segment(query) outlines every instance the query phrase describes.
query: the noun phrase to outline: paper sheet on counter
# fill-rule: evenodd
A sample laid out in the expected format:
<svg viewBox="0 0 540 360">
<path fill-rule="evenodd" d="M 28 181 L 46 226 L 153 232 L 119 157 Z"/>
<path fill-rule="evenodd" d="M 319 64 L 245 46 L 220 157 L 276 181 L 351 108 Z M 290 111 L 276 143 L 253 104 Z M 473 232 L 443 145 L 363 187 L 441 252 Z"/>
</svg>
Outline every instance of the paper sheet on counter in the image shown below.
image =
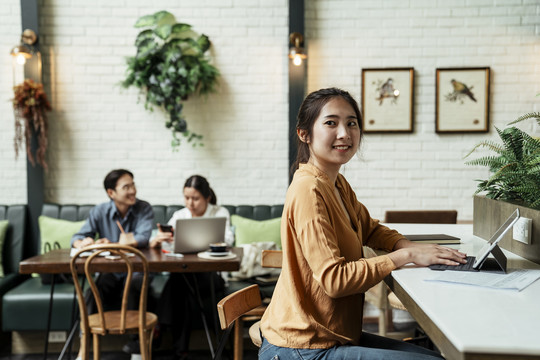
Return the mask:
<svg viewBox="0 0 540 360">
<path fill-rule="evenodd" d="M 521 291 L 533 283 L 540 278 L 540 270 L 532 270 L 516 269 L 506 274 L 483 272 L 454 271 L 448 270 L 441 272 L 430 278 L 425 279 L 425 281 L 431 281 L 455 283 L 477 286 L 488 287 L 498 289 L 507 289 Z"/>
</svg>

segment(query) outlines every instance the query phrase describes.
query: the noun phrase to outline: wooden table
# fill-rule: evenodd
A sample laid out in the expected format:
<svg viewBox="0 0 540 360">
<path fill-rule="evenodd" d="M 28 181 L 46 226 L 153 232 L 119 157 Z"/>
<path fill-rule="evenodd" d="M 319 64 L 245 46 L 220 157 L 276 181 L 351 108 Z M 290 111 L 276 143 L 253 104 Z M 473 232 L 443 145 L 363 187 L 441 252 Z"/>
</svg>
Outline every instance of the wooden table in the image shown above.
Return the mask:
<svg viewBox="0 0 540 360">
<path fill-rule="evenodd" d="M 231 248 L 230 251 L 237 255 L 235 259 L 204 259 L 195 254 L 185 254 L 182 258 L 165 255 L 160 249 L 147 249 L 141 250 L 147 259 L 150 272 L 169 272 L 190 273 L 232 271 L 239 270 L 243 254 L 243 248 Z M 43 274 L 57 274 L 70 273 L 70 249 L 56 249 L 44 254 L 35 256 L 21 261 L 19 265 L 19 273 L 24 274 L 36 273 Z M 94 260 L 92 269 L 97 272 L 126 272 L 125 263 L 104 258 Z M 194 288 L 195 294 L 200 310 L 212 357 L 214 357 L 214 349 L 203 310 L 198 288 Z M 48 335 L 51 321 L 54 287 L 54 277 L 52 277 L 50 302 L 49 307 L 48 322 L 45 342 L 44 359 L 47 359 L 48 347 Z M 61 359 L 70 343 L 76 328 L 74 326 L 59 357 Z M 133 259 L 134 271 L 142 271 L 141 262 Z M 213 299 L 215 299 L 212 282 L 211 287 Z M 80 272 L 83 272 L 84 266 L 79 266 Z M 84 259 L 80 259 L 80 264 L 84 265 Z M 213 320 L 217 325 L 217 317 Z"/>
<path fill-rule="evenodd" d="M 183 258 L 179 258 L 167 256 L 158 249 L 143 249 L 142 251 L 148 261 L 150 272 L 182 272 L 186 273 L 193 272 L 235 271 L 239 270 L 243 252 L 242 248 L 231 248 L 230 251 L 236 254 L 236 258 L 228 260 L 219 259 L 211 260 L 203 259 L 194 254 L 185 254 Z M 39 273 L 40 274 L 53 274 L 70 273 L 70 262 L 71 258 L 69 249 L 56 249 L 44 254 L 35 256 L 21 261 L 19 267 L 19 272 L 23 274 Z M 95 260 L 96 267 L 96 271 L 109 272 L 125 272 L 125 265 L 116 261 L 103 258 Z M 140 271 L 143 269 L 134 261 L 134 267 L 135 271 Z M 85 260 L 81 260 L 81 265 Z"/>
<path fill-rule="evenodd" d="M 540 279 L 521 291 L 501 290 L 475 286 L 426 281 L 438 273 L 428 268 L 408 265 L 394 271 L 385 280 L 389 286 L 422 328 L 447 359 L 455 360 L 530 359 L 540 359 L 540 345 L 539 338 L 540 310 L 538 304 L 540 296 Z M 446 234 L 460 237 L 462 243 L 458 245 L 448 245 L 472 255 L 485 244 L 485 240 L 472 235 L 472 225 L 406 224 L 386 224 L 404 234 Z M 507 269 L 539 269 L 540 266 L 503 249 L 508 259 Z"/>
</svg>

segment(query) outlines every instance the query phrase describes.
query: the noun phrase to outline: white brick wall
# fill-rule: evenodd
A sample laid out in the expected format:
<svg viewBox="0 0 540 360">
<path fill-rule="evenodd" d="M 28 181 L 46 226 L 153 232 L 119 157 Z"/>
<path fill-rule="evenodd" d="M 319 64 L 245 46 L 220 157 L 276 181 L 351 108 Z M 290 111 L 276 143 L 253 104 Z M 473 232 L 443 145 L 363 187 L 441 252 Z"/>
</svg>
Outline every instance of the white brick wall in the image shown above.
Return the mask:
<svg viewBox="0 0 540 360">
<path fill-rule="evenodd" d="M 26 154 L 24 149 L 20 152 L 19 160 L 15 160 L 15 155 L 13 143 L 14 133 L 14 119 L 11 100 L 13 97 L 13 74 L 11 57 L 9 55 L 12 48 L 17 44 L 20 39 L 21 31 L 20 1 L 16 0 L 5 0 L 0 6 L 0 55 L 0 99 L 0 186 L 0 203 L 9 204 L 26 204 Z M 21 71 L 16 73 L 20 75 Z"/>
<path fill-rule="evenodd" d="M 415 133 L 402 135 L 365 134 L 360 160 L 352 161 L 345 167 L 344 173 L 355 189 L 360 200 L 364 202 L 374 217 L 383 217 L 386 209 L 457 209 L 459 220 L 472 220 L 472 197 L 477 183 L 473 180 L 487 177 L 487 170 L 464 165 L 463 157 L 478 141 L 497 138 L 493 131 L 488 134 L 439 135 L 435 133 L 435 69 L 441 67 L 464 67 L 491 66 L 491 124 L 500 127 L 526 112 L 537 111 L 540 74 L 538 63 L 540 52 L 540 3 L 536 1 L 509 1 L 503 4 L 499 1 L 390 1 L 320 0 L 306 2 L 306 32 L 309 53 L 308 92 L 332 85 L 346 89 L 361 102 L 361 68 L 396 67 L 415 67 Z M 523 125 L 524 129 L 533 130 L 533 122 Z"/>
<path fill-rule="evenodd" d="M 181 203 L 181 188 L 185 178 L 196 172 L 208 177 L 221 203 L 241 204 L 282 203 L 287 185 L 288 150 L 287 139 L 288 106 L 287 99 L 288 1 L 211 0 L 203 1 L 101 1 L 92 4 L 76 1 L 47 0 L 41 2 L 41 40 L 44 56 L 44 80 L 50 87 L 49 94 L 54 110 L 50 117 L 49 171 L 46 175 L 46 200 L 63 203 L 98 203 L 106 198 L 101 184 L 104 176 L 111 168 L 126 167 L 135 173 L 140 197 L 154 203 Z M 434 131 L 435 68 L 440 67 L 491 66 L 492 72 L 491 121 L 499 127 L 525 112 L 537 110 L 535 94 L 539 91 L 540 13 L 538 1 L 417 1 L 306 0 L 306 41 L 309 54 L 308 91 L 336 85 L 348 90 L 360 101 L 362 67 L 414 67 L 416 72 L 415 133 L 403 135 L 366 135 L 359 160 L 354 160 L 342 170 L 374 217 L 382 217 L 385 209 L 428 208 L 456 208 L 461 220 L 472 219 L 472 197 L 476 184 L 473 179 L 486 177 L 487 171 L 464 166 L 462 158 L 475 143 L 495 135 L 437 135 Z M 195 150 L 184 144 L 177 153 L 170 150 L 170 134 L 164 127 L 165 117 L 160 111 L 148 112 L 137 100 L 137 90 L 122 90 L 118 85 L 125 73 L 124 57 L 135 54 L 133 42 L 138 31 L 132 27 L 137 17 L 167 9 L 180 21 L 189 23 L 212 39 L 214 61 L 222 74 L 220 90 L 206 99 L 189 99 L 185 111 L 191 129 L 205 135 L 205 148 Z M 26 199 L 24 160 L 14 161 L 12 148 L 11 65 L 7 56 L 0 56 L 0 110 L 5 115 L 2 119 L 0 166 L 0 203 L 25 203 Z M 21 35 L 19 0 L 6 0 L 0 6 L 0 52 L 6 55 Z"/>
</svg>

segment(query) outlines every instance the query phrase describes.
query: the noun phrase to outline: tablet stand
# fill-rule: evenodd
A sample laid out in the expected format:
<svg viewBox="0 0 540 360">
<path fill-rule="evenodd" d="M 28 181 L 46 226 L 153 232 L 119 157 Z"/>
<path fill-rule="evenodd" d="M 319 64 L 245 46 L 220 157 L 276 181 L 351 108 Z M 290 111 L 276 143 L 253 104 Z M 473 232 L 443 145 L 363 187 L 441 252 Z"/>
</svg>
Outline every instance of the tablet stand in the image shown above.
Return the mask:
<svg viewBox="0 0 540 360">
<path fill-rule="evenodd" d="M 482 271 L 501 271 L 506 274 L 507 258 L 497 244 L 495 246 L 490 252 L 493 256 L 493 258 L 486 258 L 482 264 L 477 268 Z"/>
</svg>

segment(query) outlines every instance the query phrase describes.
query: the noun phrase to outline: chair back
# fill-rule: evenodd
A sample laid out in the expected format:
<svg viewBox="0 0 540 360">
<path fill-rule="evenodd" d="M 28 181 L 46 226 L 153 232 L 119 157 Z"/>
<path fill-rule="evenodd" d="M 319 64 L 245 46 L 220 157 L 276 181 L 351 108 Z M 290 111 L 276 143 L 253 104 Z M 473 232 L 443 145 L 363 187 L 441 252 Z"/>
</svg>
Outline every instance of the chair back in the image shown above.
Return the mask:
<svg viewBox="0 0 540 360">
<path fill-rule="evenodd" d="M 282 266 L 282 260 L 283 254 L 281 250 L 263 250 L 262 253 L 261 262 L 261 266 L 267 268 L 281 268 Z"/>
<path fill-rule="evenodd" d="M 385 216 L 385 223 L 423 223 L 446 224 L 457 224 L 457 210 L 411 210 L 409 211 L 386 211 Z"/>
<path fill-rule="evenodd" d="M 130 246 L 117 244 L 102 244 L 89 246 L 77 252 L 70 261 L 71 272 L 74 279 L 82 272 L 85 276 L 94 298 L 99 316 L 99 327 L 93 326 L 93 332 L 106 335 L 107 331 L 103 307 L 100 295 L 94 279 L 95 269 L 94 262 L 109 261 L 122 262 L 125 266 L 127 275 L 123 292 L 120 313 L 120 319 L 118 329 L 114 329 L 116 334 L 124 334 L 126 330 L 126 317 L 129 292 L 134 269 L 134 263 L 141 264 L 142 269 L 137 269 L 137 271 L 143 270 L 143 279 L 139 301 L 139 328 L 143 330 L 146 326 L 146 309 L 148 281 L 148 264 L 147 260 L 140 250 Z M 88 312 L 82 287 L 78 281 L 74 281 L 76 291 L 79 305 L 81 324 L 81 329 L 84 333 L 89 334 Z M 84 262 L 79 261 L 89 253 L 87 252 L 91 252 Z M 107 252 L 109 252 L 108 259 L 103 254 Z"/>
<path fill-rule="evenodd" d="M 221 328 L 224 332 L 218 346 L 214 359 L 221 359 L 223 351 L 234 324 L 237 319 L 248 312 L 260 306 L 262 302 L 258 285 L 255 284 L 239 290 L 227 296 L 218 302 L 217 307 Z"/>
</svg>

